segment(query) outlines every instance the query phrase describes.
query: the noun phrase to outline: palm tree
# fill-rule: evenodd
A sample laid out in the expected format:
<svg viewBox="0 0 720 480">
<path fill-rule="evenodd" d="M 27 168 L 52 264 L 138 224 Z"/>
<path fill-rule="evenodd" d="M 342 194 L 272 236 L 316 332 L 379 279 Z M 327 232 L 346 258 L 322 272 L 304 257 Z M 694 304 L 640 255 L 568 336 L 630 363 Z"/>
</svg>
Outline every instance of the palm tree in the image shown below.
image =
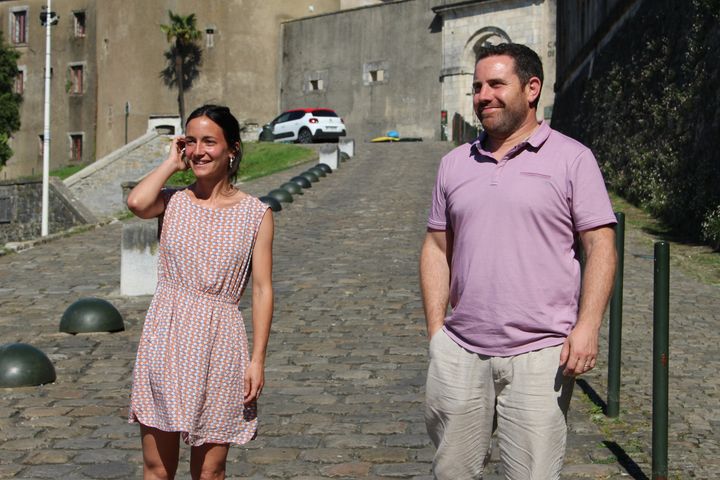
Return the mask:
<svg viewBox="0 0 720 480">
<path fill-rule="evenodd" d="M 161 76 L 168 87 L 178 87 L 178 104 L 181 126 L 185 117 L 184 91 L 190 88 L 194 79 L 198 76 L 202 58 L 202 51 L 196 42 L 200 39 L 202 34 L 196 27 L 196 19 L 195 14 L 183 15 L 176 14 L 169 10 L 170 25 L 160 25 L 162 32 L 166 34 L 167 40 L 172 46 L 164 54 L 168 62 L 167 67 L 161 72 Z"/>
</svg>

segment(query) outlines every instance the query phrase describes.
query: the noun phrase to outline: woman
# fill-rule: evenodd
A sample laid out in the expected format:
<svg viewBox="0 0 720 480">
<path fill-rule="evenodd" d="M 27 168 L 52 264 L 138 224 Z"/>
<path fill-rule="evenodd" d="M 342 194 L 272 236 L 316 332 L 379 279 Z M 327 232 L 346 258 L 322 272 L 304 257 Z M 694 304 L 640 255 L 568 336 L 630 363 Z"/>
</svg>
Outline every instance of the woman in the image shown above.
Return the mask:
<svg viewBox="0 0 720 480">
<path fill-rule="evenodd" d="M 186 122 L 186 136 L 174 138 L 167 159 L 136 186 L 128 196 L 128 208 L 140 218 L 164 217 L 160 241 L 158 285 L 145 321 L 135 364 L 129 422 L 141 424 L 145 479 L 173 479 L 177 469 L 180 438 L 191 446 L 191 474 L 194 479 L 223 479 L 229 444 L 242 444 L 254 438 L 257 428 L 256 403 L 264 384 L 264 364 L 273 308 L 273 294 L 271 285 L 273 224 L 272 212 L 259 200 L 236 189 L 232 183 L 237 173 L 242 153 L 238 122 L 227 107 L 207 105 L 194 110 Z M 253 343 L 250 357 L 245 327 L 238 305 L 251 271 L 252 276 Z M 172 174 L 190 168 L 197 181 L 185 189 L 171 190 L 162 188 Z"/>
</svg>

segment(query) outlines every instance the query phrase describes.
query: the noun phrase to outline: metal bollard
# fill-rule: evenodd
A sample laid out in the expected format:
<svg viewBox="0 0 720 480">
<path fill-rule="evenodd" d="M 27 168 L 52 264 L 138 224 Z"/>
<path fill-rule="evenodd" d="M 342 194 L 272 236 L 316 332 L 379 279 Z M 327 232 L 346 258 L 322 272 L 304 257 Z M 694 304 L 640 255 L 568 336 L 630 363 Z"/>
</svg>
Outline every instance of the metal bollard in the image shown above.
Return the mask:
<svg viewBox="0 0 720 480">
<path fill-rule="evenodd" d="M 621 212 L 616 212 L 617 223 L 615 227 L 617 259 L 617 266 L 613 291 L 610 303 L 609 324 L 608 383 L 607 416 L 613 418 L 619 416 L 619 405 L 621 366 L 622 309 L 623 301 L 624 250 L 625 230 L 625 215 Z"/>
<path fill-rule="evenodd" d="M 669 243 L 660 240 L 654 244 L 654 298 L 653 319 L 654 323 L 653 334 L 653 398 L 652 421 L 652 480 L 667 480 L 668 468 L 668 395 L 669 350 Z"/>
</svg>

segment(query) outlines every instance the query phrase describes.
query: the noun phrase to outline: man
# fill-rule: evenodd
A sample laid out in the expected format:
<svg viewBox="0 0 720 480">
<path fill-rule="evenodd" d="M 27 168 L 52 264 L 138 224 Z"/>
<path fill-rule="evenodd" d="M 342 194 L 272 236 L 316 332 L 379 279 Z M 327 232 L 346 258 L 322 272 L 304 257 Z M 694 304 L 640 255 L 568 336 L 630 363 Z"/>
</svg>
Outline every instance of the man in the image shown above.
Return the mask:
<svg viewBox="0 0 720 480">
<path fill-rule="evenodd" d="M 430 361 L 426 389 L 426 425 L 437 450 L 433 464 L 435 479 L 480 479 L 489 456 L 494 416 L 496 420 L 500 455 L 507 479 L 559 479 L 565 451 L 567 412 L 575 376 L 591 370 L 597 361 L 599 329 L 612 287 L 616 261 L 613 226 L 615 219 L 599 168 L 590 150 L 535 119 L 543 78 L 541 59 L 530 49 L 517 44 L 501 44 L 480 51 L 473 80 L 473 106 L 484 130 L 474 142 L 458 147 L 443 158 L 439 169 L 420 262 L 420 277 L 430 345 Z M 578 236 L 586 256 L 581 291 Z M 448 302 L 452 312 L 446 317 Z"/>
</svg>

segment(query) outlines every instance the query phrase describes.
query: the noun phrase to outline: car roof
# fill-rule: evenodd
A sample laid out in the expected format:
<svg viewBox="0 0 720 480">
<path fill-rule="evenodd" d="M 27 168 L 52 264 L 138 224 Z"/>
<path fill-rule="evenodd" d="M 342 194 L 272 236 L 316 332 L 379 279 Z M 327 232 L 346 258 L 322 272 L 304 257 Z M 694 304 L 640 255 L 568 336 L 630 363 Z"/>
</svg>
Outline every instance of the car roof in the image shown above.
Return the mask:
<svg viewBox="0 0 720 480">
<path fill-rule="evenodd" d="M 312 113 L 318 111 L 327 111 L 331 112 L 336 113 L 335 111 L 329 108 L 301 108 L 299 109 L 294 109 L 288 110 L 284 113 L 291 112 L 297 112 L 299 111 L 307 113 Z"/>
</svg>

